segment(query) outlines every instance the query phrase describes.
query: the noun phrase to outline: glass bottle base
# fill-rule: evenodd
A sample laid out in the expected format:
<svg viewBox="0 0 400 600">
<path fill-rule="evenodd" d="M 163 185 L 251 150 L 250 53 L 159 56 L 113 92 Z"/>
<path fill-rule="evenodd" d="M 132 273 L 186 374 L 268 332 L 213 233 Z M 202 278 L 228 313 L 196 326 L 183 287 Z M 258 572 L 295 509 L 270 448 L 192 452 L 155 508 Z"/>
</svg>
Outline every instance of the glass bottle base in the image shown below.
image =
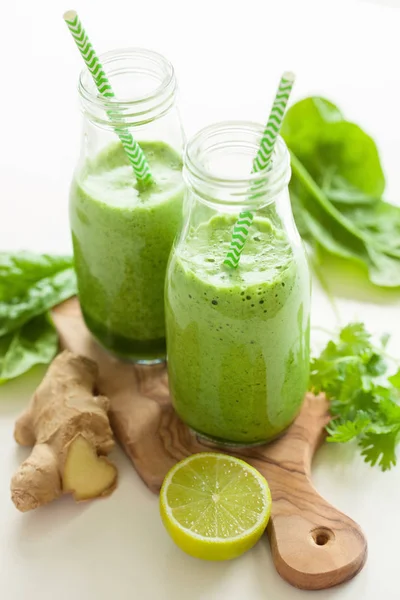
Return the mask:
<svg viewBox="0 0 400 600">
<path fill-rule="evenodd" d="M 166 345 L 165 338 L 161 338 L 152 340 L 139 340 L 122 336 L 113 332 L 107 328 L 95 321 L 82 309 L 83 318 L 87 327 L 97 342 L 108 352 L 112 355 L 122 360 L 136 364 L 149 366 L 159 364 L 165 362 L 166 358 Z"/>
<path fill-rule="evenodd" d="M 204 442 L 208 445 L 214 446 L 221 447 L 225 450 L 229 448 L 235 449 L 248 448 L 252 448 L 266 445 L 282 437 L 292 424 L 291 422 L 285 429 L 281 431 L 277 434 L 264 440 L 252 442 L 244 442 L 230 441 L 225 439 L 217 438 L 208 435 L 198 431 L 191 427 L 189 427 L 191 432 L 198 438 L 200 442 Z"/>
</svg>

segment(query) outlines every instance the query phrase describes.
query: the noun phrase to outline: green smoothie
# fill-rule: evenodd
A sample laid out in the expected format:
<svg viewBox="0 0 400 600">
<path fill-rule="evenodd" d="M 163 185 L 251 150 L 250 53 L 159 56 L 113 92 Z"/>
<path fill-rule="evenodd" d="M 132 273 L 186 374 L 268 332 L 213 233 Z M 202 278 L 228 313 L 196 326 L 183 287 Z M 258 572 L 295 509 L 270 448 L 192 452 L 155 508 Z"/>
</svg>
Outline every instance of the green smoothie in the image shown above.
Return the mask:
<svg viewBox="0 0 400 600">
<path fill-rule="evenodd" d="M 166 313 L 169 380 L 174 405 L 181 418 L 197 433 L 220 442 L 239 444 L 257 444 L 274 438 L 289 426 L 296 416 L 307 388 L 309 372 L 309 322 L 310 284 L 308 268 L 303 250 L 290 245 L 284 232 L 277 228 L 266 218 L 257 217 L 253 222 L 238 270 L 226 268 L 222 265 L 230 243 L 234 217 L 218 215 L 189 232 L 172 253 L 166 282 Z"/>
<path fill-rule="evenodd" d="M 151 361 L 165 356 L 164 280 L 169 253 L 181 220 L 183 189 L 181 159 L 172 148 L 161 142 L 141 143 L 156 183 L 144 190 L 139 190 L 132 168 L 120 143 L 109 146 L 92 161 L 87 161 L 77 173 L 72 186 L 70 200 L 70 218 L 81 308 L 87 326 L 102 345 L 117 355 L 135 360 Z"/>
</svg>

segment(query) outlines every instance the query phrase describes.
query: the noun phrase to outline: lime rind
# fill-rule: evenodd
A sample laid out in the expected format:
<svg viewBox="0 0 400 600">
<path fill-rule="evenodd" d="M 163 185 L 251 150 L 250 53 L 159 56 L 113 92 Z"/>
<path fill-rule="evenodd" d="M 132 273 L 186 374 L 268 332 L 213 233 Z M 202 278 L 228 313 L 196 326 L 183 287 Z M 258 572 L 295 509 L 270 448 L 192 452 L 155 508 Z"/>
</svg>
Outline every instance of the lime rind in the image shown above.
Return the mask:
<svg viewBox="0 0 400 600">
<path fill-rule="evenodd" d="M 210 453 L 201 453 L 187 458 L 173 467 L 164 480 L 160 495 L 160 508 L 163 521 L 169 533 L 180 548 L 193 556 L 211 560 L 224 560 L 238 556 L 254 545 L 261 536 L 269 520 L 271 505 L 271 496 L 267 482 L 258 471 L 242 460 L 224 454 Z"/>
</svg>

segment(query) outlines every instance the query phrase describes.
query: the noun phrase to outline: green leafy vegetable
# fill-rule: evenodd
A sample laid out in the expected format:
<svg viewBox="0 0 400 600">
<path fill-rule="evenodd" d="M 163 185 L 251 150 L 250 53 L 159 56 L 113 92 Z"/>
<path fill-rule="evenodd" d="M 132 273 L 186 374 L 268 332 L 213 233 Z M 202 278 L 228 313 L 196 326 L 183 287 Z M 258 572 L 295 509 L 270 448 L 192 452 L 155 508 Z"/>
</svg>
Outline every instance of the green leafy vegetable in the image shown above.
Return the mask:
<svg viewBox="0 0 400 600">
<path fill-rule="evenodd" d="M 36 317 L 17 330 L 0 338 L 0 384 L 17 377 L 26 372 L 34 366 L 38 364 L 48 364 L 54 357 L 57 351 L 58 345 L 58 337 L 54 327 L 48 315 L 44 314 Z"/>
<path fill-rule="evenodd" d="M 45 312 L 57 304 L 70 297 L 76 293 L 76 278 L 71 258 L 45 255 L 43 256 L 24 252 L 16 254 L 0 253 L 0 336 L 4 335 L 18 329 L 32 318 Z"/>
<path fill-rule="evenodd" d="M 36 364 L 48 364 L 57 352 L 58 337 L 47 312 L 54 306 L 76 294 L 76 278 L 71 257 L 32 254 L 28 252 L 8 253 L 2 252 L 0 256 L 0 384 L 16 377 L 27 371 Z"/>
<path fill-rule="evenodd" d="M 376 146 L 372 139 L 355 124 L 345 120 L 338 108 L 326 99 L 316 97 L 302 100 L 289 109 L 283 122 L 282 134 L 291 152 L 292 174 L 290 192 L 294 215 L 301 235 L 315 246 L 339 257 L 356 262 L 368 270 L 369 277 L 374 284 L 385 287 L 400 287 L 400 210 L 380 199 L 386 185 Z"/>
<path fill-rule="evenodd" d="M 3 299 L 10 299 L 24 293 L 28 286 L 53 275 L 60 271 L 67 269 L 73 266 L 73 262 L 71 256 L 65 256 L 43 255 L 25 251 L 21 251 L 16 253 L 6 252 L 0 252 L 0 297 Z"/>
<path fill-rule="evenodd" d="M 318 358 L 313 359 L 311 363 L 311 388 L 317 392 L 324 391 L 330 401 L 330 408 L 333 418 L 328 427 L 328 441 L 341 443 L 357 439 L 365 461 L 373 465 L 378 464 L 384 470 L 390 469 L 396 462 L 396 446 L 400 439 L 400 370 L 392 376 L 388 376 L 388 365 L 385 359 L 384 350 L 388 340 L 387 336 L 383 337 L 378 345 L 374 344 L 370 335 L 362 323 L 353 323 L 342 329 L 337 341 L 330 340 Z"/>
<path fill-rule="evenodd" d="M 388 378 L 390 382 L 393 386 L 399 390 L 400 390 L 400 369 L 399 369 L 396 374 Z"/>
<path fill-rule="evenodd" d="M 370 207 L 355 206 L 341 207 L 342 214 L 348 219 L 356 223 L 358 228 L 366 235 L 372 234 L 378 243 L 386 248 L 386 252 L 395 257 L 400 259 L 400 212 L 399 208 L 383 201 L 378 201 L 374 206 Z"/>
<path fill-rule="evenodd" d="M 372 139 L 359 126 L 346 120 L 338 108 L 329 101 L 319 97 L 311 97 L 298 102 L 287 111 L 282 128 L 282 134 L 291 150 L 302 163 L 317 184 L 328 197 L 337 197 L 339 202 L 368 204 L 382 196 L 385 186 L 385 181 L 376 145 Z"/>
</svg>

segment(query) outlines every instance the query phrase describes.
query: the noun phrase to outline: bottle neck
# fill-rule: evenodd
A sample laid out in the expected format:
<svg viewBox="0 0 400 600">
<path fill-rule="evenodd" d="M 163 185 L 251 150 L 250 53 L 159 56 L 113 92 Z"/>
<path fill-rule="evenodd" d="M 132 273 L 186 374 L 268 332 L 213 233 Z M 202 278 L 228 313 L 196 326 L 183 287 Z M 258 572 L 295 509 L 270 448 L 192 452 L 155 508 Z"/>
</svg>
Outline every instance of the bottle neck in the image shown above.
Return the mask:
<svg viewBox="0 0 400 600">
<path fill-rule="evenodd" d="M 123 122 L 126 127 L 137 127 L 147 125 L 167 115 L 174 107 L 177 87 L 174 71 L 171 63 L 161 55 L 153 51 L 137 48 L 111 51 L 104 54 L 99 57 L 115 97 L 101 97 L 91 76 L 87 69 L 83 70 L 80 75 L 78 88 L 84 116 L 96 125 L 105 129 L 113 129 Z"/>
<path fill-rule="evenodd" d="M 271 161 L 267 168 L 253 173 L 253 163 L 259 149 L 263 133 L 263 126 L 250 122 L 222 122 L 210 126 L 202 130 L 190 140 L 186 148 L 183 174 L 189 190 L 202 202 L 223 210 L 241 210 L 246 209 L 254 211 L 273 203 L 281 196 L 290 179 L 290 162 L 288 150 L 282 138 L 278 138 Z"/>
</svg>

